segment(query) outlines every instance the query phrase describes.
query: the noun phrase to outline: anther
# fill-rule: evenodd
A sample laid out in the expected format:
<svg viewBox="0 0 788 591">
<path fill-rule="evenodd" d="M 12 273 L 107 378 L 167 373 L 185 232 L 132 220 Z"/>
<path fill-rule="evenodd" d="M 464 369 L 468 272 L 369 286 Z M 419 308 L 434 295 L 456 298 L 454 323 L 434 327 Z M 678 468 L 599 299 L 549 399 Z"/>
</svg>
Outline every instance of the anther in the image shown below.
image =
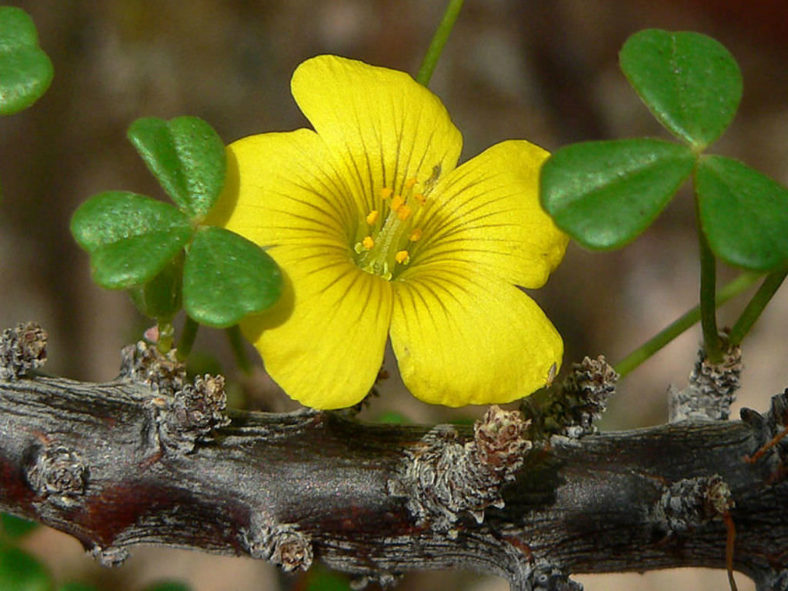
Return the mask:
<svg viewBox="0 0 788 591">
<path fill-rule="evenodd" d="M 374 239 L 370 236 L 366 236 L 362 241 L 362 243 L 363 247 L 367 250 L 371 250 L 374 246 Z"/>
<path fill-rule="evenodd" d="M 392 196 L 393 191 L 391 188 L 387 187 L 383 187 L 380 192 L 381 197 L 384 201 L 385 200 Z"/>
<path fill-rule="evenodd" d="M 391 205 L 391 209 L 396 212 L 397 211 L 404 205 L 405 201 L 401 195 L 395 195 L 392 199 Z"/>
<path fill-rule="evenodd" d="M 425 205 L 426 199 L 424 195 L 420 193 L 414 193 L 413 198 L 417 200 L 421 205 Z"/>
<path fill-rule="evenodd" d="M 414 177 L 405 181 L 404 185 L 406 189 L 410 189 L 417 183 L 417 179 Z"/>
<path fill-rule="evenodd" d="M 395 259 L 397 263 L 404 264 L 408 264 L 410 259 L 409 254 L 407 250 L 400 250 L 395 255 Z"/>
<path fill-rule="evenodd" d="M 415 242 L 421 239 L 423 233 L 421 229 L 420 228 L 416 228 L 410 233 L 409 237 L 409 241 L 414 242 Z"/>
<path fill-rule="evenodd" d="M 396 208 L 397 216 L 401 221 L 405 221 L 410 216 L 412 212 L 411 207 L 406 204 L 402 204 L 397 210 Z"/>
<path fill-rule="evenodd" d="M 372 210 L 366 217 L 366 221 L 368 225 L 370 225 L 374 224 L 377 220 L 379 216 L 379 211 L 377 210 Z"/>
</svg>

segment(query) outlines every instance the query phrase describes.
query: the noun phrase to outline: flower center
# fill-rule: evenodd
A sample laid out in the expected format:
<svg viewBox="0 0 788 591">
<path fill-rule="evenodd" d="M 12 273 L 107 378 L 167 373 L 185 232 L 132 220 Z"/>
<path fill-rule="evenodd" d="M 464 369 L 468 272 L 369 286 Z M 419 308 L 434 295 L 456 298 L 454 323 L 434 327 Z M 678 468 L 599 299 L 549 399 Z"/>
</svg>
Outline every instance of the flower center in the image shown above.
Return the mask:
<svg viewBox="0 0 788 591">
<path fill-rule="evenodd" d="M 356 262 L 361 269 L 389 280 L 410 263 L 410 250 L 422 237 L 421 224 L 428 195 L 440 174 L 441 166 L 437 165 L 433 169 L 432 175 L 421 184 L 415 177 L 405 181 L 401 193 L 395 193 L 391 187 L 382 187 L 380 194 L 380 208 L 368 212 L 365 221 L 368 232 L 354 247 Z"/>
</svg>

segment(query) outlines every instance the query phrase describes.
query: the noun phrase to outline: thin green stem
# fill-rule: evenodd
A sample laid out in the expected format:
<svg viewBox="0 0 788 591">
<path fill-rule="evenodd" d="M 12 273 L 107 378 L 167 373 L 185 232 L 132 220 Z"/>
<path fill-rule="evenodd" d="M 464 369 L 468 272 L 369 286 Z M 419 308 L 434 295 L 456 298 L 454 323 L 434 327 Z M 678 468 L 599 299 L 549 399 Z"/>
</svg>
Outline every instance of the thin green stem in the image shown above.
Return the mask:
<svg viewBox="0 0 788 591">
<path fill-rule="evenodd" d="M 700 266 L 700 301 L 701 325 L 706 358 L 710 363 L 715 364 L 722 361 L 722 348 L 716 318 L 716 260 L 698 221 L 699 250 Z"/>
<path fill-rule="evenodd" d="M 760 316 L 764 309 L 781 285 L 788 274 L 788 268 L 768 274 L 765 279 L 732 328 L 729 335 L 729 341 L 731 345 L 739 345 L 743 339 Z"/>
<path fill-rule="evenodd" d="M 188 316 L 186 316 L 186 320 L 182 329 L 180 339 L 176 345 L 177 356 L 181 361 L 185 361 L 188 357 L 192 349 L 199 328 L 199 324 Z"/>
<path fill-rule="evenodd" d="M 174 336 L 174 327 L 171 319 L 166 320 L 164 319 L 157 319 L 158 333 L 157 349 L 164 354 L 168 353 L 172 347 Z"/>
<path fill-rule="evenodd" d="M 416 77 L 416 81 L 426 87 L 428 85 L 441 54 L 456 21 L 463 4 L 463 0 L 450 0 L 445 12 L 443 18 L 434 35 Z"/>
<path fill-rule="evenodd" d="M 227 336 L 236 361 L 236 363 L 243 373 L 249 375 L 252 371 L 252 365 L 247 356 L 244 347 L 244 342 L 238 325 L 234 325 L 226 329 Z"/>
<path fill-rule="evenodd" d="M 660 332 L 617 363 L 614 368 L 622 377 L 628 374 L 660 350 L 665 346 L 699 321 L 701 316 L 700 306 L 695 306 L 680 317 Z M 719 307 L 732 298 L 742 293 L 757 281 L 760 275 L 752 273 L 743 273 L 719 290 L 716 299 L 716 306 Z"/>
</svg>

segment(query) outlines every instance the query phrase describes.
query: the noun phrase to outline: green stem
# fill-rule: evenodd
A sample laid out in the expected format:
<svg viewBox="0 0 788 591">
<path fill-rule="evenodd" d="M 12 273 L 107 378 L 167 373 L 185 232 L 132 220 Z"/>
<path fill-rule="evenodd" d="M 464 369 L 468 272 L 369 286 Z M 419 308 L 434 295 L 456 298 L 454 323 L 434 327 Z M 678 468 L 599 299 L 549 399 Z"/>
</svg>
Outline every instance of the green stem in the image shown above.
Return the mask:
<svg viewBox="0 0 788 591">
<path fill-rule="evenodd" d="M 463 0 L 450 0 L 445 12 L 443 18 L 434 35 L 416 77 L 416 81 L 426 87 L 428 85 L 441 54 L 456 21 L 463 4 Z"/>
<path fill-rule="evenodd" d="M 698 222 L 700 270 L 700 302 L 701 324 L 706 359 L 713 365 L 722 361 L 722 350 L 716 318 L 716 259 Z"/>
<path fill-rule="evenodd" d="M 622 377 L 628 374 L 685 331 L 697 323 L 701 318 L 700 306 L 695 306 L 649 340 L 616 364 L 614 368 Z M 726 285 L 718 292 L 715 306 L 719 307 L 735 296 L 740 294 L 755 283 L 760 276 L 753 273 L 743 273 Z"/>
<path fill-rule="evenodd" d="M 245 375 L 250 375 L 252 371 L 252 365 L 247 356 L 244 347 L 244 342 L 238 325 L 234 325 L 226 329 L 229 342 L 238 366 Z"/>
<path fill-rule="evenodd" d="M 739 345 L 743 339 L 757 320 L 768 303 L 782 284 L 788 273 L 788 268 L 768 274 L 760 287 L 746 307 L 737 321 L 731 330 L 729 336 L 729 341 L 731 345 Z"/>
<path fill-rule="evenodd" d="M 186 316 L 185 322 L 181 332 L 181 336 L 176 348 L 177 352 L 177 356 L 181 361 L 185 361 L 188 357 L 192 349 L 200 325 L 190 317 Z"/>
<path fill-rule="evenodd" d="M 166 320 L 164 319 L 157 319 L 158 331 L 159 334 L 157 344 L 157 349 L 164 354 L 168 353 L 172 347 L 174 335 L 174 327 L 171 319 Z"/>
</svg>

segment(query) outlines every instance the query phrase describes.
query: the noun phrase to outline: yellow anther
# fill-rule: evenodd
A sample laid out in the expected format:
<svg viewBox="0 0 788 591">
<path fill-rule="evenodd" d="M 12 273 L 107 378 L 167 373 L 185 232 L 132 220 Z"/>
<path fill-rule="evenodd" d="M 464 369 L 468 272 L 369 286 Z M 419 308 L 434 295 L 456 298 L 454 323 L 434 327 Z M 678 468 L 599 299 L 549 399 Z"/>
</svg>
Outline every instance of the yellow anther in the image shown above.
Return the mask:
<svg viewBox="0 0 788 591">
<path fill-rule="evenodd" d="M 426 201 L 426 199 L 424 195 L 420 193 L 416 193 L 412 196 L 422 205 L 424 205 Z"/>
<path fill-rule="evenodd" d="M 391 206 L 392 210 L 396 212 L 397 211 L 404 205 L 405 201 L 401 195 L 395 195 L 392 199 Z"/>
<path fill-rule="evenodd" d="M 372 210 L 366 217 L 366 222 L 370 225 L 374 224 L 377 220 L 379 216 L 379 214 L 378 210 Z"/>
<path fill-rule="evenodd" d="M 371 250 L 374 246 L 374 241 L 372 237 L 370 236 L 366 236 L 362 241 L 362 243 L 363 247 L 367 250 Z"/>
<path fill-rule="evenodd" d="M 407 264 L 410 259 L 409 254 L 407 250 L 400 250 L 395 255 L 395 259 L 397 263 L 403 264 Z"/>
<path fill-rule="evenodd" d="M 405 221 L 410 216 L 412 212 L 411 207 L 406 204 L 402 204 L 396 211 L 397 212 L 397 216 L 401 221 Z"/>
<path fill-rule="evenodd" d="M 423 233 L 421 229 L 420 228 L 416 228 L 410 233 L 409 238 L 410 242 L 415 242 L 421 239 Z"/>
<path fill-rule="evenodd" d="M 381 197 L 383 200 L 387 199 L 392 196 L 393 191 L 391 188 L 387 187 L 383 187 L 380 192 Z"/>
<path fill-rule="evenodd" d="M 413 178 L 407 179 L 404 184 L 404 185 L 406 189 L 410 189 L 418 182 L 416 178 L 415 177 Z"/>
</svg>

